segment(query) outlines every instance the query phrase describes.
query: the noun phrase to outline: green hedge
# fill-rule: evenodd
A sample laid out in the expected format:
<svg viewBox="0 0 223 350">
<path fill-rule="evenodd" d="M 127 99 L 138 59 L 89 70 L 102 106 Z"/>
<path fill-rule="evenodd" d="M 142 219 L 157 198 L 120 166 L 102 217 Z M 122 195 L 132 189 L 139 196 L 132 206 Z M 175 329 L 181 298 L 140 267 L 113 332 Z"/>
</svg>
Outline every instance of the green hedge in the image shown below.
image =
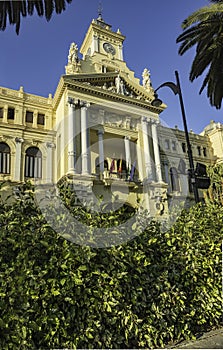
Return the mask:
<svg viewBox="0 0 223 350">
<path fill-rule="evenodd" d="M 0 348 L 4 349 L 113 348 L 141 348 L 164 347 L 171 341 L 190 338 L 198 333 L 219 325 L 221 318 L 221 245 L 223 234 L 223 207 L 212 204 L 205 206 L 199 205 L 183 213 L 174 226 L 166 232 L 161 232 L 158 222 L 151 222 L 143 234 L 122 245 L 104 249 L 97 249 L 73 244 L 54 232 L 44 220 L 43 216 L 31 200 L 22 197 L 12 205 L 1 204 L 0 212 Z"/>
</svg>

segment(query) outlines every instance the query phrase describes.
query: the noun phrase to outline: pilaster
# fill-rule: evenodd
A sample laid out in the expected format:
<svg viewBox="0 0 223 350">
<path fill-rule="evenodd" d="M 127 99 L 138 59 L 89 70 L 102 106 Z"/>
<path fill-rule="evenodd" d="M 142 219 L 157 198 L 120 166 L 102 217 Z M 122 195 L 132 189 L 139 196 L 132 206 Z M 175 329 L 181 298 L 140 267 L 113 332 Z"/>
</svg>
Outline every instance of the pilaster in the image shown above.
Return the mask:
<svg viewBox="0 0 223 350">
<path fill-rule="evenodd" d="M 16 144 L 15 161 L 14 181 L 22 181 L 21 170 L 21 151 L 22 143 L 25 141 L 21 138 L 17 137 L 15 139 Z"/>
<path fill-rule="evenodd" d="M 82 174 L 85 175 L 89 175 L 89 158 L 88 131 L 88 119 L 87 110 L 90 105 L 89 103 L 82 101 L 81 102 L 81 149 L 82 169 Z"/>
<path fill-rule="evenodd" d="M 75 126 L 75 103 L 74 99 L 70 98 L 68 98 L 68 173 L 71 174 L 76 174 L 76 142 L 75 135 L 76 137 Z"/>
<path fill-rule="evenodd" d="M 157 129 L 158 121 L 157 121 L 153 119 L 150 120 L 151 124 L 151 128 L 153 145 L 154 152 L 154 156 L 156 173 L 157 180 L 158 182 L 162 182 L 161 164 L 160 159 L 159 147 L 158 140 Z"/>
<path fill-rule="evenodd" d="M 142 131 L 143 135 L 144 153 L 144 159 L 145 163 L 146 179 L 150 181 L 154 180 L 153 179 L 152 170 L 152 161 L 149 144 L 148 133 L 148 123 L 147 118 L 143 117 L 142 120 Z"/>
</svg>

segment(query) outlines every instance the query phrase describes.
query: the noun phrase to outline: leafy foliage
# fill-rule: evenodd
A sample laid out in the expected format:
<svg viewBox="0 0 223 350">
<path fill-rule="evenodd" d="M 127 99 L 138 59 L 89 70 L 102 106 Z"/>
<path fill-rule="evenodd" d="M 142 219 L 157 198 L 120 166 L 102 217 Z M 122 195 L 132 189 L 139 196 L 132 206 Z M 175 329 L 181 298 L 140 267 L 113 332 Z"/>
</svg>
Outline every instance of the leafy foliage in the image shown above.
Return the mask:
<svg viewBox="0 0 223 350">
<path fill-rule="evenodd" d="M 142 348 L 163 347 L 171 341 L 190 338 L 197 333 L 218 325 L 221 318 L 221 251 L 223 207 L 213 204 L 206 206 L 199 205 L 188 211 L 184 211 L 174 226 L 165 233 L 161 232 L 158 222 L 151 222 L 143 234 L 124 244 L 106 249 L 97 249 L 73 244 L 54 232 L 44 219 L 42 214 L 34 203 L 32 186 L 28 194 L 24 186 L 17 196 L 16 202 L 12 204 L 2 204 L 0 208 L 0 242 L 1 246 L 0 257 L 0 349 L 92 348 Z M 89 228 L 92 223 L 88 217 Z"/>
<path fill-rule="evenodd" d="M 207 72 L 200 90 L 200 94 L 207 85 L 207 95 L 210 101 L 210 104 L 220 110 L 223 96 L 223 16 L 223 1 L 213 1 L 212 5 L 203 7 L 193 13 L 182 23 L 183 33 L 178 36 L 177 43 L 181 43 L 179 50 L 179 54 L 182 55 L 196 45 L 196 53 L 192 64 L 189 78 L 192 81 L 200 76 L 207 70 Z"/>
<path fill-rule="evenodd" d="M 209 166 L 207 170 L 209 176 L 211 181 L 211 185 L 208 190 L 205 194 L 205 199 L 207 203 L 211 202 L 214 203 L 218 203 L 222 205 L 223 205 L 223 164 L 216 164 L 213 166 Z"/>
</svg>

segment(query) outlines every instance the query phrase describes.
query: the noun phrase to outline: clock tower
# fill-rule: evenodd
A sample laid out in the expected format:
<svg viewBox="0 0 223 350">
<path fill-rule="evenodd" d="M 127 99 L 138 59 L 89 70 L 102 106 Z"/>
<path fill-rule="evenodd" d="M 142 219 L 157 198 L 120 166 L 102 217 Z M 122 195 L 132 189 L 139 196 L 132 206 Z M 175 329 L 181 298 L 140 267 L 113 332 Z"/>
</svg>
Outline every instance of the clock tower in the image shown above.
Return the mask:
<svg viewBox="0 0 223 350">
<path fill-rule="evenodd" d="M 101 13 L 96 20 L 92 20 L 91 24 L 86 35 L 82 45 L 79 52 L 83 55 L 83 58 L 87 56 L 91 57 L 97 54 L 121 61 L 123 61 L 123 42 L 125 38 L 121 33 L 119 29 L 115 32 L 113 32 L 110 25 L 106 23 L 102 18 Z"/>
</svg>

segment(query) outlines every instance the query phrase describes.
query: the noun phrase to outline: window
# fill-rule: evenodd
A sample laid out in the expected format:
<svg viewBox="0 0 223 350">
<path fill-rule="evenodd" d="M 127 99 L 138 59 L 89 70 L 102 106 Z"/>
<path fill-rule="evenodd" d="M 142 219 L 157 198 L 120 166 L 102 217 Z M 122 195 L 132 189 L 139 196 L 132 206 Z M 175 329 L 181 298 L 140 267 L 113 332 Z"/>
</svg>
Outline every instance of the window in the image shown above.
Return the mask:
<svg viewBox="0 0 223 350">
<path fill-rule="evenodd" d="M 28 123 L 33 123 L 33 112 L 27 111 L 26 112 L 26 117 L 25 121 Z"/>
<path fill-rule="evenodd" d="M 177 170 L 175 167 L 171 167 L 173 168 L 170 168 L 170 175 L 171 181 L 172 191 L 180 191 L 179 180 L 179 178 Z"/>
<path fill-rule="evenodd" d="M 206 147 L 203 147 L 203 153 L 204 157 L 207 157 L 207 151 Z"/>
<path fill-rule="evenodd" d="M 170 144 L 169 140 L 166 139 L 164 142 L 165 148 L 167 150 L 171 149 L 170 148 Z"/>
<path fill-rule="evenodd" d="M 10 148 L 6 143 L 2 142 L 0 142 L 0 173 L 3 174 L 9 174 L 10 172 Z"/>
<path fill-rule="evenodd" d="M 186 145 L 183 141 L 182 145 L 182 149 L 183 153 L 186 153 Z"/>
<path fill-rule="evenodd" d="M 15 113 L 15 109 L 13 108 L 8 108 L 8 112 L 7 119 L 10 120 L 14 120 Z"/>
<path fill-rule="evenodd" d="M 44 125 L 45 123 L 45 115 L 40 113 L 38 113 L 37 118 L 37 124 L 40 125 Z"/>
<path fill-rule="evenodd" d="M 176 141 L 172 141 L 172 150 L 175 151 L 176 151 Z"/>
<path fill-rule="evenodd" d="M 30 147 L 26 150 L 25 163 L 25 177 L 34 178 L 41 178 L 42 176 L 42 154 L 38 147 Z"/>
<path fill-rule="evenodd" d="M 0 107 L 0 118 L 3 118 L 4 110 L 4 108 L 2 107 Z"/>
<path fill-rule="evenodd" d="M 198 156 L 201 156 L 201 148 L 202 147 L 198 146 L 197 147 Z"/>
</svg>

